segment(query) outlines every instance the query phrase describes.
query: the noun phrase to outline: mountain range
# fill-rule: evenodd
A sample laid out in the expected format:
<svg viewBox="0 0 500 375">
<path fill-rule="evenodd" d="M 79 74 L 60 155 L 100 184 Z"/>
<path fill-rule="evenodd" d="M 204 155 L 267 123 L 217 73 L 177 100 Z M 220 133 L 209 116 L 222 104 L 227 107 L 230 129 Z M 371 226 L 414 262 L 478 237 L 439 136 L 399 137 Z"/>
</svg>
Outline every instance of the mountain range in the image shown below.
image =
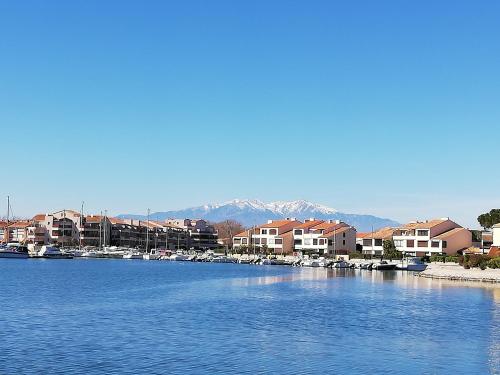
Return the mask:
<svg viewBox="0 0 500 375">
<path fill-rule="evenodd" d="M 169 218 L 199 218 L 214 222 L 218 222 L 226 220 L 235 220 L 247 227 L 264 223 L 271 218 L 273 220 L 293 217 L 299 220 L 303 220 L 308 218 L 341 220 L 357 228 L 358 231 L 362 232 L 389 226 L 396 226 L 400 225 L 396 221 L 371 215 L 343 213 L 329 207 L 303 200 L 291 201 L 279 201 L 267 203 L 258 200 L 237 199 L 219 204 L 212 204 L 172 211 L 160 212 L 152 213 L 149 219 L 162 221 Z M 146 215 L 122 214 L 117 217 L 145 220 Z"/>
</svg>

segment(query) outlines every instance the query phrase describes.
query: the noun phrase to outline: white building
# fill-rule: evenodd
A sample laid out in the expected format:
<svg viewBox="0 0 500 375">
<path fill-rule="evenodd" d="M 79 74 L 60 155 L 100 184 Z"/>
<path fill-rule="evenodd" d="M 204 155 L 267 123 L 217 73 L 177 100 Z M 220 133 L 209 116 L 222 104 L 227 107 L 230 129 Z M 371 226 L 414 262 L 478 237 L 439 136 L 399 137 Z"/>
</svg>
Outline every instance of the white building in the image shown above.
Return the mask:
<svg viewBox="0 0 500 375">
<path fill-rule="evenodd" d="M 289 254 L 293 252 L 293 234 L 292 232 L 293 228 L 303 223 L 292 218 L 291 218 L 292 219 L 278 220 L 269 220 L 267 224 L 260 226 L 257 234 L 252 234 L 252 243 L 257 247 L 266 247 L 276 254 Z"/>
<path fill-rule="evenodd" d="M 331 254 L 329 255 L 346 254 L 355 251 L 356 247 L 356 230 L 347 224 L 337 220 L 330 220 L 326 221 L 320 220 L 310 219 L 301 224 L 293 228 L 294 248 L 296 252 L 304 253 L 308 252 L 322 254 L 320 255 Z"/>
<path fill-rule="evenodd" d="M 500 223 L 499 223 L 492 226 L 493 239 L 493 243 L 492 246 L 499 247 L 500 245 Z"/>
<path fill-rule="evenodd" d="M 383 240 L 392 240 L 395 228 L 387 227 L 375 231 L 362 234 L 358 234 L 357 239 L 357 244 L 362 245 L 362 254 L 373 255 L 383 255 Z"/>
<path fill-rule="evenodd" d="M 396 230 L 393 235 L 394 244 L 397 249 L 407 255 L 420 256 L 446 253 L 447 254 L 455 254 L 460 250 L 464 250 L 472 246 L 472 235 L 470 231 L 462 227 L 448 218 L 442 218 L 421 222 L 411 222 Z"/>
</svg>

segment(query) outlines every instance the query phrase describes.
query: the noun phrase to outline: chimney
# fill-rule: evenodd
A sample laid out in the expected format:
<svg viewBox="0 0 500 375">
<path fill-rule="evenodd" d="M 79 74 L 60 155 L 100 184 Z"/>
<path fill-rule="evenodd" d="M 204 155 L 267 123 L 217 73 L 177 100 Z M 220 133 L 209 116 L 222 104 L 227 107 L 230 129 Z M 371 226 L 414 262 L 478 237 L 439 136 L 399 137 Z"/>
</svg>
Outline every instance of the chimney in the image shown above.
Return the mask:
<svg viewBox="0 0 500 375">
<path fill-rule="evenodd" d="M 273 220 L 269 220 L 268 219 L 267 224 L 272 224 L 273 222 Z"/>
</svg>

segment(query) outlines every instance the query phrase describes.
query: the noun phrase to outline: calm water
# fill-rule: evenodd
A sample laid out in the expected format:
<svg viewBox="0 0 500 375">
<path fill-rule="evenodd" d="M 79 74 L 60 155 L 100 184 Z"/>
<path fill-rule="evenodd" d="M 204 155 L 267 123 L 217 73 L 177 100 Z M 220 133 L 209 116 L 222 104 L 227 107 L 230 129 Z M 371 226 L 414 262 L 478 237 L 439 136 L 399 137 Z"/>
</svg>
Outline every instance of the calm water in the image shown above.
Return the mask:
<svg viewBox="0 0 500 375">
<path fill-rule="evenodd" d="M 107 260 L 20 260 L 0 259 L 0 374 L 26 373 L 135 374 L 220 374 L 425 373 L 482 374 L 500 373 L 500 289 L 473 287 L 419 279 L 405 273 L 306 269 L 272 266 Z"/>
</svg>

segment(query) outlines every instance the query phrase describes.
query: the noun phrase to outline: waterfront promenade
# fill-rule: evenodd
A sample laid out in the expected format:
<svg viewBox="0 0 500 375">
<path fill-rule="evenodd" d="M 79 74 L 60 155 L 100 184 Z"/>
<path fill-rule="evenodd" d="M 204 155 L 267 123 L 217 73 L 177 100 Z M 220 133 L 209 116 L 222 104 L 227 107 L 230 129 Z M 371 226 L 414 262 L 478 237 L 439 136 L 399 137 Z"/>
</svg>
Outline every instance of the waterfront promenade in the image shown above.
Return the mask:
<svg viewBox="0 0 500 375">
<path fill-rule="evenodd" d="M 430 263 L 425 271 L 418 273 L 420 277 L 439 279 L 444 279 L 462 281 L 470 281 L 481 282 L 498 283 L 500 286 L 500 269 L 492 269 L 488 268 L 484 270 L 477 268 L 466 269 L 463 267 L 455 263 Z"/>
</svg>

